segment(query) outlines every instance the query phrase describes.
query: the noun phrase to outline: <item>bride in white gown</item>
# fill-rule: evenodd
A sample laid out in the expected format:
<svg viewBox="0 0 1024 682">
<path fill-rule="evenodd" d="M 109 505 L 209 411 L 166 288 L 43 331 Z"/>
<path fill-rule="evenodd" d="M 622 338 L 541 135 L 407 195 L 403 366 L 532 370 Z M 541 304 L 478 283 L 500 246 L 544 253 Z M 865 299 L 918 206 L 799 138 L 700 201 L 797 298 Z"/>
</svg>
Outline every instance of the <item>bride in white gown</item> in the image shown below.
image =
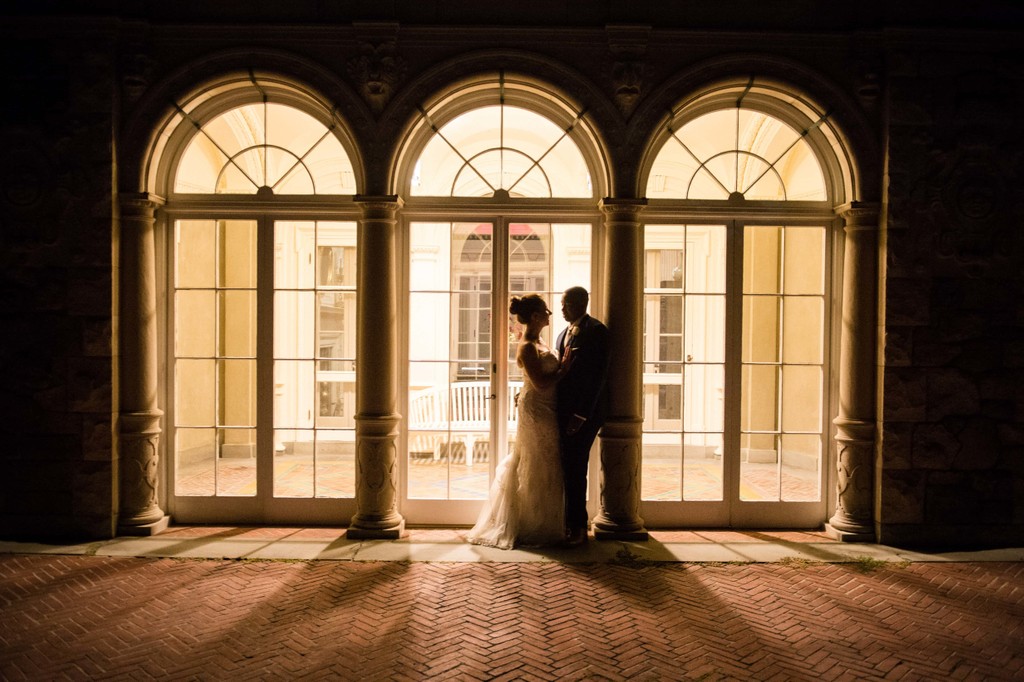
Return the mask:
<svg viewBox="0 0 1024 682">
<path fill-rule="evenodd" d="M 541 330 L 549 324 L 551 312 L 540 295 L 531 294 L 513 298 L 509 309 L 526 328 L 517 351 L 517 364 L 524 369 L 523 387 L 517 400 L 518 424 L 512 452 L 499 463 L 489 497 L 475 525 L 466 538 L 472 543 L 506 549 L 516 546 L 546 546 L 563 544 L 565 540 L 563 475 L 559 454 L 559 435 L 556 417 L 556 383 L 565 372 L 556 353 L 549 349 L 540 337 Z"/>
</svg>

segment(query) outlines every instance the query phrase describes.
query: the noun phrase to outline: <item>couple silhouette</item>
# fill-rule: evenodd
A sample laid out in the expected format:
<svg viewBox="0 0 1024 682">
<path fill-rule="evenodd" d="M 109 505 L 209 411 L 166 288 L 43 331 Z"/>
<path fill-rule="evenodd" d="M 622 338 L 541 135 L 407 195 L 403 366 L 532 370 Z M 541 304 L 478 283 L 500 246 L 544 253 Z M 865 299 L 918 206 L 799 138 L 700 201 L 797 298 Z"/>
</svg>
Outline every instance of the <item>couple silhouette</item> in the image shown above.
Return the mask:
<svg viewBox="0 0 1024 682">
<path fill-rule="evenodd" d="M 488 499 L 467 538 L 471 543 L 508 549 L 518 546 L 579 546 L 587 541 L 588 525 L 586 499 L 589 452 L 605 417 L 604 395 L 608 361 L 607 326 L 587 313 L 589 294 L 582 286 L 566 289 L 561 300 L 561 312 L 568 325 L 558 336 L 554 349 L 547 347 L 540 334 L 550 324 L 551 312 L 543 298 L 536 293 L 512 298 L 509 310 L 525 328 L 516 353 L 516 364 L 523 369 L 523 387 L 517 399 L 518 425 L 512 452 L 499 463 Z"/>
</svg>

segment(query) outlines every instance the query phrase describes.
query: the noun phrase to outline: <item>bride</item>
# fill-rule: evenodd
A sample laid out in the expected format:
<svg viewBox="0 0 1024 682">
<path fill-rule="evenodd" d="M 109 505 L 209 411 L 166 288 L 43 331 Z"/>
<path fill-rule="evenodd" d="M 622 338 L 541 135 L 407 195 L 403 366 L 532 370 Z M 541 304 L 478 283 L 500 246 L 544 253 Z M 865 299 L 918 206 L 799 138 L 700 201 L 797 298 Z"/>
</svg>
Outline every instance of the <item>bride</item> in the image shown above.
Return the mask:
<svg viewBox="0 0 1024 682">
<path fill-rule="evenodd" d="M 565 540 L 563 475 L 559 454 L 559 435 L 556 417 L 556 384 L 565 371 L 557 356 L 540 337 L 541 331 L 549 324 L 551 313 L 542 297 L 536 294 L 512 298 L 509 310 L 525 328 L 517 353 L 517 364 L 524 369 L 524 386 L 517 399 L 518 427 L 512 452 L 499 463 L 489 497 L 475 525 L 467 537 L 470 543 L 508 549 L 514 546 L 538 546 L 563 544 Z"/>
</svg>

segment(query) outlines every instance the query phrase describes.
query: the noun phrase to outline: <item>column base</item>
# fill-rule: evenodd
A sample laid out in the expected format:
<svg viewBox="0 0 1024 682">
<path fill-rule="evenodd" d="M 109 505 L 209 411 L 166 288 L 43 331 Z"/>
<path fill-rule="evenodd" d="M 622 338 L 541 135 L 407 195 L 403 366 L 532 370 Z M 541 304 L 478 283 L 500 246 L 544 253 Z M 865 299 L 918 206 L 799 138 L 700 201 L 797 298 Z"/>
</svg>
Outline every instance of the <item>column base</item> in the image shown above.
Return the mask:
<svg viewBox="0 0 1024 682">
<path fill-rule="evenodd" d="M 352 540 L 377 539 L 393 540 L 402 538 L 407 536 L 404 518 L 397 525 L 388 527 L 374 528 L 370 528 L 350 527 L 346 530 L 345 537 Z"/>
<path fill-rule="evenodd" d="M 645 542 L 649 540 L 649 533 L 645 530 L 625 530 L 603 529 L 595 528 L 593 532 L 595 540 L 602 541 L 616 541 L 639 542 Z"/>
<path fill-rule="evenodd" d="M 875 542 L 875 533 L 872 531 L 864 531 L 854 532 L 841 530 L 826 522 L 825 531 L 828 536 L 841 542 L 858 543 L 871 543 Z"/>
<path fill-rule="evenodd" d="M 117 530 L 118 536 L 152 536 L 164 532 L 169 526 L 171 516 L 165 515 L 156 521 L 148 523 L 136 525 L 119 525 Z"/>
</svg>

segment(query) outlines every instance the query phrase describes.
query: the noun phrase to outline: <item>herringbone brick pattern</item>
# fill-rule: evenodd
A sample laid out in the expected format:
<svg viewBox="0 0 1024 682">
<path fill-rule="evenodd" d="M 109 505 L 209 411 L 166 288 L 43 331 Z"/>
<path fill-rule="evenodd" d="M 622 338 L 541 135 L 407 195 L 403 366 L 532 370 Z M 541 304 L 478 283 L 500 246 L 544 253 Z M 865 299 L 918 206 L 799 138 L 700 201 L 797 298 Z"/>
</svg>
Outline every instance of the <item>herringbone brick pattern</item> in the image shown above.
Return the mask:
<svg viewBox="0 0 1024 682">
<path fill-rule="evenodd" d="M 888 680 L 1024 680 L 1024 563 L 821 564 L 796 562 L 769 564 L 644 564 L 626 559 L 618 564 L 336 562 L 185 560 L 80 556 L 0 556 L 0 673 L 2 680 L 131 679 L 556 680 Z"/>
</svg>

